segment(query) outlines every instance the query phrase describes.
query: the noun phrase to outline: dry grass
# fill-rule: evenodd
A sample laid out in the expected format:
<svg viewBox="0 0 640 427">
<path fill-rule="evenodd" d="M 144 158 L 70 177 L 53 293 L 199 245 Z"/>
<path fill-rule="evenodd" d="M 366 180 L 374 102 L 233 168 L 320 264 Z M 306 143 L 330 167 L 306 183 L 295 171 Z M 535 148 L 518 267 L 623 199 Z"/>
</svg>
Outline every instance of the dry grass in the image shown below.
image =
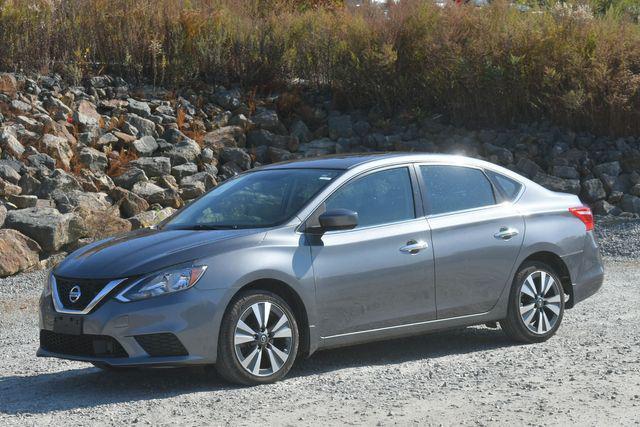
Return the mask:
<svg viewBox="0 0 640 427">
<path fill-rule="evenodd" d="M 118 176 L 122 174 L 130 167 L 129 163 L 139 158 L 135 151 L 124 148 L 121 148 L 116 159 L 110 159 L 109 166 L 107 173 L 109 176 L 114 177 Z M 109 156 L 109 153 L 106 154 Z"/>
<path fill-rule="evenodd" d="M 404 0 L 398 5 L 392 5 L 386 15 L 373 6 L 350 10 L 340 6 L 340 1 L 248 0 L 0 0 L 0 68 L 60 72 L 77 82 L 88 75 L 103 71 L 177 88 L 197 80 L 218 83 L 240 83 L 246 87 L 267 89 L 297 78 L 332 88 L 339 106 L 375 107 L 384 112 L 404 110 L 419 114 L 444 113 L 456 122 L 492 124 L 546 118 L 573 128 L 613 134 L 640 134 L 640 26 L 611 12 L 596 18 L 587 9 L 571 6 L 554 6 L 523 13 L 501 0 L 497 0 L 489 7 L 455 6 L 441 9 L 426 1 Z"/>
</svg>

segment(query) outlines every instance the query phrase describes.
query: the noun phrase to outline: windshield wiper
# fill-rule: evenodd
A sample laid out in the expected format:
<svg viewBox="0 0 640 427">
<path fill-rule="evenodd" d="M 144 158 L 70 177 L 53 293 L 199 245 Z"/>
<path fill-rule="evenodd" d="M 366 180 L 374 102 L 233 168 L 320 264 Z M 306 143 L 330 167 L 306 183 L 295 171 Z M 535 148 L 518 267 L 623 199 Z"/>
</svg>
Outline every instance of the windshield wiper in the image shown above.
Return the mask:
<svg viewBox="0 0 640 427">
<path fill-rule="evenodd" d="M 195 224 L 190 225 L 179 226 L 167 228 L 174 230 L 224 230 L 236 229 L 240 228 L 236 225 L 223 225 Z"/>
</svg>

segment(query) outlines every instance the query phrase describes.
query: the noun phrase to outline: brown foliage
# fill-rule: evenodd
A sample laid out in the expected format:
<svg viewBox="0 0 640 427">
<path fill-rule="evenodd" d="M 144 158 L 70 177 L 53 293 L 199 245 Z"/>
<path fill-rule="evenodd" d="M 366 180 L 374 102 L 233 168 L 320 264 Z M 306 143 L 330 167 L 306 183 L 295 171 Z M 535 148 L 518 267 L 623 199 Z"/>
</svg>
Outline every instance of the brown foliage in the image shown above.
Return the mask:
<svg viewBox="0 0 640 427">
<path fill-rule="evenodd" d="M 343 7 L 341 1 L 321 0 L 297 1 L 291 0 L 0 0 L 0 69 L 53 70 L 75 79 L 100 70 L 129 77 L 179 86 L 202 80 L 215 83 L 239 83 L 247 87 L 271 88 L 299 79 L 308 84 L 332 88 L 336 99 L 347 107 L 373 107 L 382 111 L 411 110 L 419 114 L 446 113 L 454 122 L 492 124 L 544 118 L 575 128 L 614 134 L 640 134 L 640 26 L 611 16 L 593 17 L 588 10 L 568 4 L 522 12 L 503 0 L 495 0 L 490 7 L 457 6 L 437 7 L 432 2 L 417 0 L 390 2 L 386 11 L 369 5 L 355 9 Z"/>
</svg>

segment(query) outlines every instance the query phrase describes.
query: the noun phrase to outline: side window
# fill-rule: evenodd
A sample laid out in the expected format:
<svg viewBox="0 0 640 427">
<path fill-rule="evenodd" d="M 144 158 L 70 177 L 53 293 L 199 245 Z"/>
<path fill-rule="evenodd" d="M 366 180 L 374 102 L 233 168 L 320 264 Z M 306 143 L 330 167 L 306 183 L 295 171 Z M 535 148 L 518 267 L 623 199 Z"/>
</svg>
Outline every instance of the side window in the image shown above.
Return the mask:
<svg viewBox="0 0 640 427">
<path fill-rule="evenodd" d="M 486 171 L 488 176 L 491 178 L 494 183 L 504 195 L 506 201 L 513 201 L 520 191 L 522 186 L 521 184 L 514 180 L 498 173 L 491 171 Z"/>
<path fill-rule="evenodd" d="M 420 166 L 421 173 L 426 187 L 424 196 L 431 214 L 438 214 L 463 210 L 496 204 L 492 185 L 482 171 L 478 169 L 458 166 L 438 165 Z"/>
<path fill-rule="evenodd" d="M 358 228 L 400 221 L 415 218 L 414 201 L 410 176 L 408 168 L 403 167 L 371 173 L 346 184 L 335 192 L 326 202 L 326 209 L 330 210 L 342 208 L 358 212 Z"/>
</svg>

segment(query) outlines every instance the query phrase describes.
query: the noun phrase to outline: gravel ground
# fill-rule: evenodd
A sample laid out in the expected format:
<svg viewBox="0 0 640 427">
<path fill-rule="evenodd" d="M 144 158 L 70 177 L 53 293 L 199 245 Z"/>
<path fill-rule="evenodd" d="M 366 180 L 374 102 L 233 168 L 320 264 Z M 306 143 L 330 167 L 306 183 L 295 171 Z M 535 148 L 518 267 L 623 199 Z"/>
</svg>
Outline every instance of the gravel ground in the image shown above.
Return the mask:
<svg viewBox="0 0 640 427">
<path fill-rule="evenodd" d="M 127 373 L 104 373 L 84 363 L 36 358 L 37 340 L 36 304 L 45 273 L 37 272 L 0 280 L 0 425 L 89 424 L 218 425 L 222 424 L 317 425 L 367 424 L 386 425 L 426 424 L 441 425 L 636 425 L 640 422 L 640 260 L 606 258 L 606 282 L 600 293 L 567 312 L 557 335 L 543 345 L 515 345 L 507 341 L 500 330 L 478 327 L 317 353 L 297 365 L 286 380 L 276 384 L 247 388 L 228 386 L 211 371 L 198 368 L 136 371 Z M 603 244 L 607 254 L 623 255 L 627 242 L 614 231 L 604 233 Z"/>
<path fill-rule="evenodd" d="M 605 218 L 598 218 L 595 230 L 600 244 L 602 254 L 606 256 L 611 257 L 630 259 L 640 259 L 640 220 L 636 219 L 628 220 L 615 217 L 607 217 Z"/>
</svg>

